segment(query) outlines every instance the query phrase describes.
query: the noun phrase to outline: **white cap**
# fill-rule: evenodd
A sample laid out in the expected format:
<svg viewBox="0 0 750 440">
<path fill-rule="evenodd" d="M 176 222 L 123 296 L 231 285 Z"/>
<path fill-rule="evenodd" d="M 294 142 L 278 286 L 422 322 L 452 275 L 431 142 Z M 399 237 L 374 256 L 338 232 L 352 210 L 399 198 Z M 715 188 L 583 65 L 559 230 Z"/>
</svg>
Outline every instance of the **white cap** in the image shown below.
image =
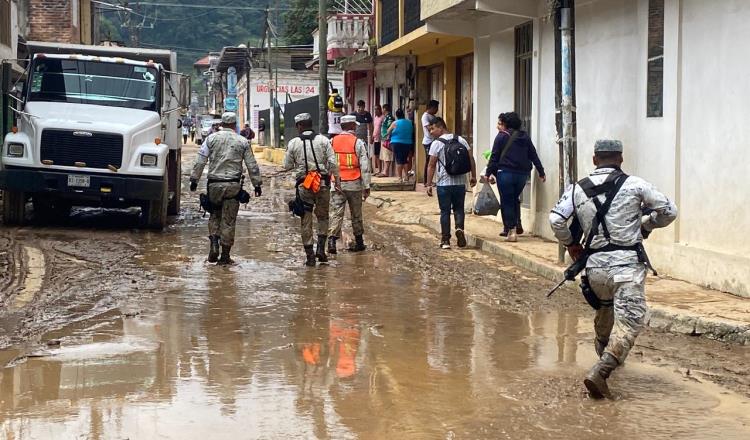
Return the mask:
<svg viewBox="0 0 750 440">
<path fill-rule="evenodd" d="M 361 125 L 356 121 L 356 116 L 352 115 L 344 115 L 346 116 L 342 116 L 340 120 L 340 124 L 354 123 L 357 125 Z"/>
<path fill-rule="evenodd" d="M 304 121 L 312 120 L 312 116 L 308 113 L 302 113 L 297 115 L 296 115 L 294 119 L 295 123 L 298 123 Z"/>
</svg>

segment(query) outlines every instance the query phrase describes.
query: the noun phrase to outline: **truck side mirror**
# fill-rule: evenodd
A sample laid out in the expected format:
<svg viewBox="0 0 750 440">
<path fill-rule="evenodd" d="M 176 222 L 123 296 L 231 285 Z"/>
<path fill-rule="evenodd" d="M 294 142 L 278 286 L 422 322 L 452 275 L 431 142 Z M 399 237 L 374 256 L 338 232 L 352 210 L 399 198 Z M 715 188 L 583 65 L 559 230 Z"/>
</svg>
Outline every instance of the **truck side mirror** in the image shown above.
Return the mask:
<svg viewBox="0 0 750 440">
<path fill-rule="evenodd" d="M 185 75 L 178 75 L 179 89 L 179 93 L 178 98 L 180 107 L 185 109 L 189 108 L 191 100 L 191 90 L 190 77 Z"/>
</svg>

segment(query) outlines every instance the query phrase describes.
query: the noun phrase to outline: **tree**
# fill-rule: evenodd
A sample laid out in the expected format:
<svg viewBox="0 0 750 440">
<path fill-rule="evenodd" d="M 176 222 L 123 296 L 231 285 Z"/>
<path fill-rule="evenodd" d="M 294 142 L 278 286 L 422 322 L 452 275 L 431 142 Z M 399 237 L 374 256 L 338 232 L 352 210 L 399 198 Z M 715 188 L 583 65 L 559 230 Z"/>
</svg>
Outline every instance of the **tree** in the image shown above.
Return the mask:
<svg viewBox="0 0 750 440">
<path fill-rule="evenodd" d="M 285 30 L 284 35 L 286 43 L 290 45 L 313 44 L 313 31 L 318 28 L 317 16 L 318 8 L 318 0 L 294 0 L 289 11 L 285 12 L 283 16 L 284 26 Z"/>
</svg>

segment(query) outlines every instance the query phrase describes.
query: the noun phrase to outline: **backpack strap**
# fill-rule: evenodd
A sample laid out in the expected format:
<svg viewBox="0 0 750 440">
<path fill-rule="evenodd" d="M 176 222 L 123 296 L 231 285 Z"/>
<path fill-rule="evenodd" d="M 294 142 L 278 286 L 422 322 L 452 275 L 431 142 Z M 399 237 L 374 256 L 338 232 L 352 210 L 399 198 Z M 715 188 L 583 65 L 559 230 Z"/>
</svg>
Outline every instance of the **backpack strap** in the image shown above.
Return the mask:
<svg viewBox="0 0 750 440">
<path fill-rule="evenodd" d="M 591 229 L 588 233 L 584 247 L 586 251 L 590 251 L 590 246 L 595 236 L 598 235 L 600 225 L 604 236 L 609 242 L 610 237 L 605 218 L 615 197 L 629 176 L 621 171 L 617 170 L 610 174 L 603 184 L 597 186 L 588 178 L 584 178 L 579 184 L 587 195 L 591 198 L 596 207 L 596 215 L 592 223 Z M 598 198 L 599 194 L 606 193 L 605 200 L 602 204 Z M 594 194 L 593 197 L 589 194 Z"/>
<path fill-rule="evenodd" d="M 310 141 L 310 146 L 318 173 L 320 173 L 320 168 L 315 154 L 313 141 L 314 139 L 314 133 L 311 135 L 300 135 L 300 139 L 302 140 L 303 144 L 303 152 L 305 160 L 305 165 L 306 173 L 309 172 L 307 152 L 306 141 Z"/>
<path fill-rule="evenodd" d="M 503 160 L 513 143 L 517 138 L 519 134 L 519 130 L 514 130 L 510 137 L 509 138 L 506 142 L 499 158 L 498 163 Z"/>
</svg>

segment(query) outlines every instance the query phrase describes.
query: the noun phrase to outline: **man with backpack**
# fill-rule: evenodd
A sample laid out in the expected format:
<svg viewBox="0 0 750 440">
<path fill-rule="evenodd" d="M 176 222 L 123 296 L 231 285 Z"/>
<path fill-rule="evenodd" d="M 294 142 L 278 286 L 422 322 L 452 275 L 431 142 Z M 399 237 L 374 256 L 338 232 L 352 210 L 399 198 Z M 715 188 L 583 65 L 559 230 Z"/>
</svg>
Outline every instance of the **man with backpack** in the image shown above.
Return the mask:
<svg viewBox="0 0 750 440">
<path fill-rule="evenodd" d="M 343 99 L 339 94 L 337 89 L 333 88 L 329 97 L 328 104 L 328 131 L 329 137 L 336 136 L 342 132 L 341 123 L 341 119 L 344 115 L 344 103 Z"/>
<path fill-rule="evenodd" d="M 455 223 L 457 244 L 460 248 L 467 245 L 464 231 L 466 183 L 468 177 L 471 187 L 476 186 L 476 167 L 471 148 L 465 139 L 448 132 L 445 122 L 442 118 L 436 117 L 430 126 L 430 133 L 434 140 L 430 146 L 426 191 L 428 196 L 432 197 L 434 176 L 437 176 L 437 193 L 440 210 L 441 238 L 440 249 L 450 249 L 451 228 L 450 215 L 453 210 Z"/>
<path fill-rule="evenodd" d="M 331 179 L 339 180 L 339 173 L 335 155 L 330 140 L 324 136 L 314 132 L 312 118 L 309 113 L 303 113 L 295 116 L 295 124 L 300 136 L 294 138 L 289 141 L 284 162 L 284 169 L 288 171 L 295 170 L 297 198 L 296 202 L 303 207 L 301 214 L 301 234 L 306 256 L 306 266 L 313 268 L 316 264 L 316 257 L 322 264 L 328 261 L 325 249 L 329 224 L 329 210 Z M 318 233 L 317 248 L 314 252 L 313 215 L 315 215 L 318 225 Z"/>
</svg>

